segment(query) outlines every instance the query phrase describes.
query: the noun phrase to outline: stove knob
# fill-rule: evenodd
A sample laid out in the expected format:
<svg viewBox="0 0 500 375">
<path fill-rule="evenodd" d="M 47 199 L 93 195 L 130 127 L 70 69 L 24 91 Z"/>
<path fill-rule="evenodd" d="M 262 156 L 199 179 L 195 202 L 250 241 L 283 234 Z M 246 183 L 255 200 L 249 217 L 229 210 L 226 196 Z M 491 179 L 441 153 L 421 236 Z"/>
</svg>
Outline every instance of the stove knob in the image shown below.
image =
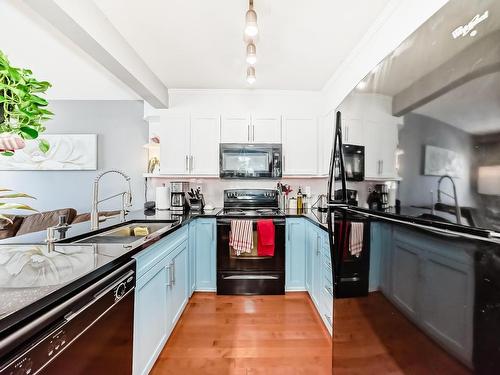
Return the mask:
<svg viewBox="0 0 500 375">
<path fill-rule="evenodd" d="M 126 291 L 126 285 L 125 283 L 120 283 L 116 289 L 115 294 L 115 298 L 116 300 L 121 299 L 124 295 Z"/>
</svg>

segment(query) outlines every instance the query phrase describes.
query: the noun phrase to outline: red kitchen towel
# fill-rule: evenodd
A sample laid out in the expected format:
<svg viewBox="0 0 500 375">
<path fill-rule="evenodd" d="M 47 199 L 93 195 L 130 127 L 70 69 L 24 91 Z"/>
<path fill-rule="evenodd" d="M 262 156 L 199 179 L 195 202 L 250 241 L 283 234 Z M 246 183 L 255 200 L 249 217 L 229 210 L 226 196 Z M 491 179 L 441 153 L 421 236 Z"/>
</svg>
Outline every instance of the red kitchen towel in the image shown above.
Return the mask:
<svg viewBox="0 0 500 375">
<path fill-rule="evenodd" d="M 272 219 L 268 219 L 264 220 L 257 220 L 257 229 L 258 243 L 257 250 L 258 256 L 274 256 L 275 244 L 275 229 L 274 224 Z"/>
</svg>

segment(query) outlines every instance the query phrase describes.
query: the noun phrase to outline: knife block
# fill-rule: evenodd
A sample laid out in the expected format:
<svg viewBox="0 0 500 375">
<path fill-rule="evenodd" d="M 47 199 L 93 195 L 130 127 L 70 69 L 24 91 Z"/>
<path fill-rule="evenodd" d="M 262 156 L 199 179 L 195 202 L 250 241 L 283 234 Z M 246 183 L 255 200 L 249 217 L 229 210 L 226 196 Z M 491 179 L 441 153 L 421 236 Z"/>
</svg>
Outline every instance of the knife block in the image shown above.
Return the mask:
<svg viewBox="0 0 500 375">
<path fill-rule="evenodd" d="M 199 194 L 200 198 L 195 198 L 187 196 L 186 196 L 189 207 L 189 208 L 191 211 L 202 212 L 204 208 L 205 204 L 203 194 Z"/>
</svg>

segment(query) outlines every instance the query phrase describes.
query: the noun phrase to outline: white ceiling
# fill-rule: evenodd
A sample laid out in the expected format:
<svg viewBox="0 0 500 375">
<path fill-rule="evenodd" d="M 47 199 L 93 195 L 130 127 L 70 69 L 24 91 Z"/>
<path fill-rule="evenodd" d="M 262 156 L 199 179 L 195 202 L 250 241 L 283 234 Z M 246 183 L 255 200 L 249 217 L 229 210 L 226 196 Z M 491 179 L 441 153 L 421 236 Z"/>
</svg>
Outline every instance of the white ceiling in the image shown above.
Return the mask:
<svg viewBox="0 0 500 375">
<path fill-rule="evenodd" d="M 244 15 L 248 5 L 247 0 L 150 0 L 146 1 L 128 0 L 94 0 L 111 22 L 168 88 L 179 88 L 236 89 L 249 87 L 245 80 L 245 46 L 243 40 Z M 343 1 L 321 0 L 254 0 L 260 33 L 257 45 L 258 62 L 256 68 L 258 81 L 252 87 L 261 89 L 318 90 L 323 87 L 339 65 L 349 54 L 381 13 L 390 0 L 355 0 Z"/>
<path fill-rule="evenodd" d="M 63 35 L 22 2 L 18 0 L 0 0 L 0 21 L 3 31 L 0 37 L 0 50 L 6 54 L 13 65 L 31 69 L 37 78 L 51 82 L 53 87 L 48 90 L 47 95 L 49 99 L 96 100 L 118 100 L 139 99 L 136 94 Z"/>
</svg>

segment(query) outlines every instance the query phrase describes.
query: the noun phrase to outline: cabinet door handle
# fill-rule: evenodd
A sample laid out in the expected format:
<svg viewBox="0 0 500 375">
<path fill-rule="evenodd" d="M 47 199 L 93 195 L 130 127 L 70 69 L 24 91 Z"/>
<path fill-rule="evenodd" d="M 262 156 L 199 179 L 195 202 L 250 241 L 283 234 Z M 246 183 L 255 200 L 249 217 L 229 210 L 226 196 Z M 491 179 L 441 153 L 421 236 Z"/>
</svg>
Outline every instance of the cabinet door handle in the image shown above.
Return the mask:
<svg viewBox="0 0 500 375">
<path fill-rule="evenodd" d="M 255 142 L 255 125 L 252 125 L 252 141 Z"/>
<path fill-rule="evenodd" d="M 248 127 L 247 132 L 248 132 L 247 137 L 248 142 L 250 142 L 251 138 L 251 133 L 250 126 L 252 125 L 248 124 L 247 129 Z"/>
<path fill-rule="evenodd" d="M 175 273 L 175 260 L 173 260 L 171 264 L 172 274 L 172 284 L 175 285 L 176 280 L 175 275 L 176 271 Z"/>
<path fill-rule="evenodd" d="M 325 318 L 326 318 L 330 325 L 332 325 L 332 318 L 326 314 L 324 314 Z"/>
<path fill-rule="evenodd" d="M 165 266 L 166 272 L 168 273 L 167 277 L 167 281 L 166 286 L 172 286 L 171 275 L 171 270 L 170 265 L 166 265 L 168 266 Z"/>
<path fill-rule="evenodd" d="M 318 256 L 320 253 L 319 238 L 318 236 L 316 239 L 316 255 Z"/>
<path fill-rule="evenodd" d="M 328 287 L 330 286 L 325 286 L 325 288 L 329 294 L 333 297 L 333 292 L 332 288 Z"/>
<path fill-rule="evenodd" d="M 346 128 L 346 142 L 349 142 L 349 125 L 347 125 Z"/>
<path fill-rule="evenodd" d="M 187 154 L 185 157 L 185 170 L 188 171 L 189 171 L 189 159 Z"/>
<path fill-rule="evenodd" d="M 381 174 L 383 174 L 384 168 L 384 163 L 383 165 L 384 161 L 382 159 L 381 161 Z"/>
<path fill-rule="evenodd" d="M 190 155 L 190 171 L 192 172 L 194 169 L 194 156 L 192 155 Z"/>
</svg>

